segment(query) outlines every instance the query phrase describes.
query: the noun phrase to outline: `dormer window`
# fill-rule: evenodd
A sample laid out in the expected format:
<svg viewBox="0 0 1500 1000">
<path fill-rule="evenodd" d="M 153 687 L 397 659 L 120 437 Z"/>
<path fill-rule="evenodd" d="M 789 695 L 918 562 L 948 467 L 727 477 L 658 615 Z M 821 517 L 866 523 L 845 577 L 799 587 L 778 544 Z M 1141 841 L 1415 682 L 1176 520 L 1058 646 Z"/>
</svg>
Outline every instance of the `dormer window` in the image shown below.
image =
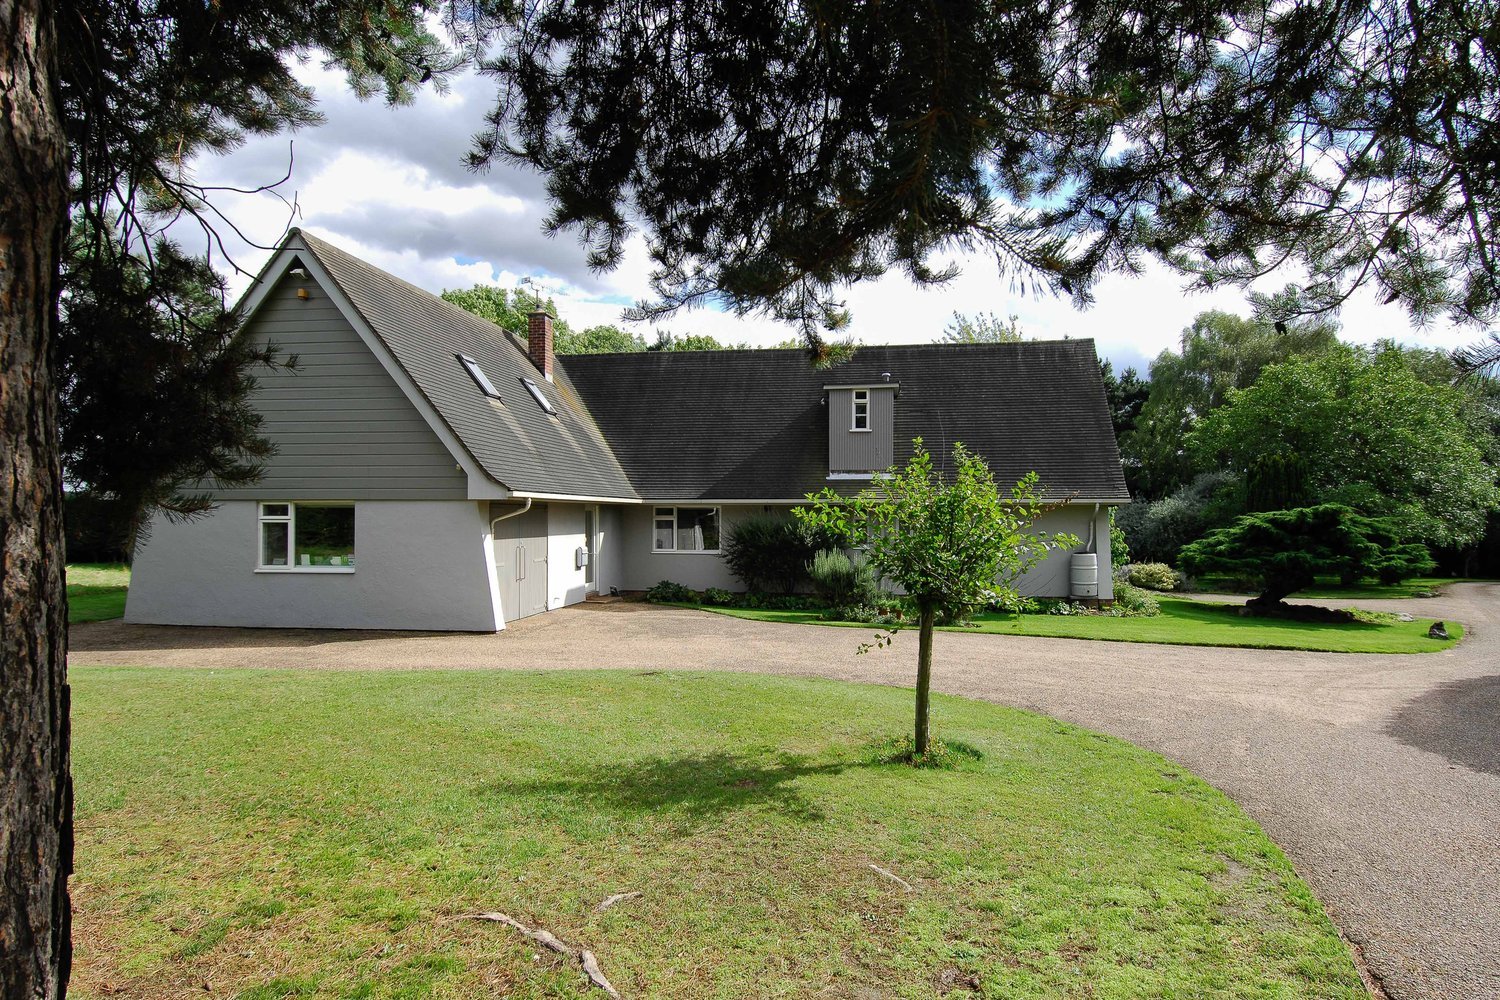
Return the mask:
<svg viewBox="0 0 1500 1000">
<path fill-rule="evenodd" d="M 462 354 L 454 355 L 484 395 L 492 399 L 501 400 L 501 396 L 498 390 L 488 378 L 475 360 Z"/>
<path fill-rule="evenodd" d="M 869 401 L 869 392 L 866 388 L 853 391 L 853 410 L 851 430 L 856 431 L 870 431 Z"/>
<path fill-rule="evenodd" d="M 521 380 L 540 408 L 549 415 L 556 416 L 557 412 L 544 395 L 537 383 L 528 378 L 522 377 Z"/>
</svg>

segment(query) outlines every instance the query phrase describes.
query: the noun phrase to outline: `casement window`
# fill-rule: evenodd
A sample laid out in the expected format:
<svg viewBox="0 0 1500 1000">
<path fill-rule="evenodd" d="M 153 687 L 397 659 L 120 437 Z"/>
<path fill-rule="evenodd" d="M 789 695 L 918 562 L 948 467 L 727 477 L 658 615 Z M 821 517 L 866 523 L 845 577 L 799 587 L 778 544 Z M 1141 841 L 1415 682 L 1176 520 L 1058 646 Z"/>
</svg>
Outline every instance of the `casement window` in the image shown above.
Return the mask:
<svg viewBox="0 0 1500 1000">
<path fill-rule="evenodd" d="M 855 389 L 853 393 L 853 406 L 851 430 L 856 431 L 870 431 L 869 398 L 869 389 Z"/>
<path fill-rule="evenodd" d="M 355 506 L 351 503 L 310 503 L 266 502 L 259 505 L 258 538 L 259 542 L 258 569 L 265 571 L 351 572 L 355 569 Z"/>
<path fill-rule="evenodd" d="M 653 552 L 696 552 L 717 553 L 720 548 L 720 509 L 716 507 L 655 507 L 654 515 Z"/>
</svg>

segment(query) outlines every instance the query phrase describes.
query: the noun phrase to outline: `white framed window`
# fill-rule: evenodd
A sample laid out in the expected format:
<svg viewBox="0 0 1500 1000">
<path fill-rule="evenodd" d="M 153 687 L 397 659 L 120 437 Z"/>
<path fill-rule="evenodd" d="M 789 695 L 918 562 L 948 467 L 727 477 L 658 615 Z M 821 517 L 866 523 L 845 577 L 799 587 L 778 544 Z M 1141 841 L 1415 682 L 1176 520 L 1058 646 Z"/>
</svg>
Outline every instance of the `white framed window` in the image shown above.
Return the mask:
<svg viewBox="0 0 1500 1000">
<path fill-rule="evenodd" d="M 720 549 L 720 509 L 716 507 L 655 507 L 653 522 L 653 552 L 690 552 L 717 553 Z"/>
<path fill-rule="evenodd" d="M 852 420 L 851 431 L 869 431 L 869 390 L 865 389 L 853 390 Z"/>
<path fill-rule="evenodd" d="M 495 400 L 501 400 L 500 393 L 474 359 L 462 354 L 454 355 L 484 395 Z"/>
<path fill-rule="evenodd" d="M 264 502 L 259 505 L 257 570 L 262 571 L 351 573 L 355 568 L 355 508 L 352 503 L 322 502 Z"/>
<path fill-rule="evenodd" d="M 521 380 L 530 394 L 542 410 L 549 415 L 556 415 L 557 411 L 546 398 L 537 383 L 530 379 L 523 376 Z"/>
</svg>

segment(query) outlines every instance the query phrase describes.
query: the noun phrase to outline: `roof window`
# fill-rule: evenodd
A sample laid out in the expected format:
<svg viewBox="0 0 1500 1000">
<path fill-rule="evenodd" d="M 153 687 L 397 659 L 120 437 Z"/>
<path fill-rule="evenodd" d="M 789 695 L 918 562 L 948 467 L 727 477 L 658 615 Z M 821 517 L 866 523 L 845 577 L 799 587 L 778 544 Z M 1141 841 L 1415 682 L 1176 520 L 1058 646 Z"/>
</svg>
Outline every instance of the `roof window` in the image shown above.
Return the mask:
<svg viewBox="0 0 1500 1000">
<path fill-rule="evenodd" d="M 522 381 L 531 395 L 543 411 L 550 415 L 555 415 L 558 413 L 555 409 L 545 397 L 537 383 L 528 378 L 520 377 Z"/>
<path fill-rule="evenodd" d="M 486 397 L 501 401 L 501 396 L 499 392 L 473 358 L 460 354 L 454 355 Z"/>
</svg>

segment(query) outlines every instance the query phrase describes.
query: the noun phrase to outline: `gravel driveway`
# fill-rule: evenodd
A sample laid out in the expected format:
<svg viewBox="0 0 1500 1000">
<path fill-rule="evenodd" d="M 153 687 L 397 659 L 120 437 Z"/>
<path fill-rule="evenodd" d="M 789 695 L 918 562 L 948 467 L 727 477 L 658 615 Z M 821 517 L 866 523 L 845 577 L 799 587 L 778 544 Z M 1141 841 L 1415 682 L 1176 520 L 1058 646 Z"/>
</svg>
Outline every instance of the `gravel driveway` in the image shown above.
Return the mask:
<svg viewBox="0 0 1500 1000">
<path fill-rule="evenodd" d="M 1419 655 L 1348 655 L 1204 648 L 939 633 L 933 684 L 942 691 L 1037 710 L 1150 747 L 1192 769 L 1236 799 L 1281 845 L 1348 937 L 1361 949 L 1374 979 L 1395 999 L 1500 998 L 1500 585 L 1456 585 L 1442 599 L 1358 604 L 1455 620 L 1469 628 L 1465 641 L 1447 652 Z M 915 636 L 902 635 L 893 648 L 855 658 L 855 630 L 751 622 L 693 611 L 620 604 L 571 608 L 523 621 L 500 635 L 421 634 L 169 628 L 103 623 L 73 628 L 71 663 L 218 667 L 391 668 L 692 668 L 811 675 L 909 686 L 914 669 Z"/>
</svg>

